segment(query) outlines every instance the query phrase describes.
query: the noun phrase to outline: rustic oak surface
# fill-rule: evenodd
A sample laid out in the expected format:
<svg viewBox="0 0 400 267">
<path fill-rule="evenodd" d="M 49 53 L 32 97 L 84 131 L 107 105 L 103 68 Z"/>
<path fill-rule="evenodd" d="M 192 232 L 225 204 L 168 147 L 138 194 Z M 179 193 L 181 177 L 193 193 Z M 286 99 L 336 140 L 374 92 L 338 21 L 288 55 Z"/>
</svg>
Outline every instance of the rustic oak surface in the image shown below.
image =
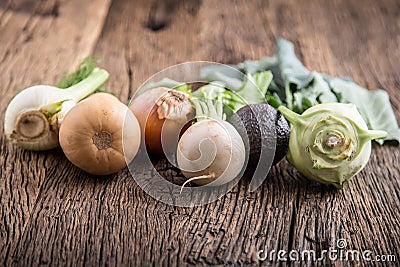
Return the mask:
<svg viewBox="0 0 400 267">
<path fill-rule="evenodd" d="M 253 193 L 249 193 L 245 178 L 226 196 L 209 205 L 192 208 L 178 208 L 158 202 L 142 191 L 126 169 L 115 175 L 104 177 L 90 176 L 69 163 L 60 149 L 39 153 L 20 150 L 10 144 L 0 134 L 0 265 L 96 266 L 101 265 L 190 265 L 194 264 L 275 265 L 276 261 L 258 261 L 257 253 L 260 249 L 277 250 L 316 250 L 318 256 L 323 249 L 335 248 L 337 240 L 345 238 L 348 249 L 372 251 L 372 255 L 393 254 L 398 261 L 384 264 L 396 266 L 400 261 L 400 148 L 375 145 L 369 165 L 342 191 L 306 181 L 285 160 L 272 169 L 263 186 Z M 333 75 L 353 77 L 355 81 L 369 88 L 384 88 L 389 92 L 398 121 L 400 112 L 400 5 L 397 0 L 269 1 L 170 0 L 166 1 L 96 0 L 0 0 L 0 131 L 3 132 L 3 115 L 9 101 L 19 90 L 34 84 L 54 84 L 64 70 L 73 68 L 86 55 L 94 53 L 103 59 L 102 64 L 111 74 L 107 87 L 125 103 L 149 76 L 173 64 L 194 60 L 209 60 L 227 63 L 237 63 L 245 59 L 255 59 L 275 53 L 275 38 L 282 36 L 294 42 L 296 51 L 307 67 Z M 289 262 L 280 264 L 293 266 L 304 265 L 383 265 L 382 263 L 333 261 L 326 258 L 322 261 Z M 167 176 L 176 175 L 176 170 L 170 169 L 163 160 L 156 165 Z M 133 175 L 152 177 L 151 171 L 139 171 Z"/>
</svg>

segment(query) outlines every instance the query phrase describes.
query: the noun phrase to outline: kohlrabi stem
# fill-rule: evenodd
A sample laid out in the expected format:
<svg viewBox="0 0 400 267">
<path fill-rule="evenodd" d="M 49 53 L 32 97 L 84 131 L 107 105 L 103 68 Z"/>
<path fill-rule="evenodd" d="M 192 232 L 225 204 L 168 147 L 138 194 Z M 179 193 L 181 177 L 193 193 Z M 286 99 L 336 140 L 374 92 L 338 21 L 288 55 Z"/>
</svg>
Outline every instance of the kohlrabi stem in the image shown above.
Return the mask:
<svg viewBox="0 0 400 267">
<path fill-rule="evenodd" d="M 293 103 L 292 94 L 290 90 L 290 85 L 286 85 L 285 89 L 286 101 L 287 105 L 290 110 L 293 108 Z"/>
<path fill-rule="evenodd" d="M 287 120 L 291 123 L 294 124 L 298 123 L 305 124 L 305 123 L 299 114 L 296 113 L 286 107 L 281 105 L 281 106 L 278 107 L 278 111 L 282 113 Z"/>
<path fill-rule="evenodd" d="M 94 92 L 101 86 L 106 82 L 109 76 L 108 72 L 102 69 L 96 68 L 95 68 L 91 74 L 86 78 L 80 82 L 66 89 L 66 94 L 68 98 L 77 102 L 88 96 Z"/>
<path fill-rule="evenodd" d="M 367 142 L 372 140 L 384 138 L 387 136 L 387 132 L 386 131 L 378 130 L 365 130 L 359 134 L 360 142 L 362 145 Z"/>
</svg>

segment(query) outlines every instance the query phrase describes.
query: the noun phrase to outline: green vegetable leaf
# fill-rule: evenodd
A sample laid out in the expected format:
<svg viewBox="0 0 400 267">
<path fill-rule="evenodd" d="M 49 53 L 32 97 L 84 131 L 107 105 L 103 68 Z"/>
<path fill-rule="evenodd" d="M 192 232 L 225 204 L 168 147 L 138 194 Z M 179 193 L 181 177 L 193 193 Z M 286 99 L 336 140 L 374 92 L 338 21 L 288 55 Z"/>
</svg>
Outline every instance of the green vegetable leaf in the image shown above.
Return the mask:
<svg viewBox="0 0 400 267">
<path fill-rule="evenodd" d="M 302 64 L 300 60 L 296 57 L 294 49 L 293 44 L 285 39 L 279 38 L 277 41 L 277 54 L 278 62 L 280 73 L 273 72 L 275 79 L 274 79 L 277 84 L 285 88 L 293 84 L 299 89 L 308 86 L 313 79 L 313 74 Z"/>
<path fill-rule="evenodd" d="M 283 103 L 279 96 L 275 93 L 271 94 L 270 92 L 267 92 L 266 99 L 267 99 L 267 103 L 276 109 L 280 106 L 284 104 Z"/>
<path fill-rule="evenodd" d="M 375 130 L 384 130 L 388 133 L 387 137 L 382 140 L 377 140 L 381 145 L 385 141 L 393 141 L 398 144 L 400 143 L 400 130 L 393 110 L 390 103 L 389 96 L 386 91 L 380 89 L 376 90 L 370 91 L 356 84 L 356 83 L 338 78 L 335 78 L 330 81 L 330 85 L 333 91 L 341 96 L 341 102 L 355 104 L 366 122 L 369 128 Z"/>
<path fill-rule="evenodd" d="M 269 86 L 272 80 L 273 76 L 271 71 L 263 71 L 265 72 L 260 72 L 253 75 L 252 76 L 249 72 L 246 77 L 246 81 L 241 88 L 236 91 L 237 95 L 243 98 L 244 102 L 248 104 L 257 104 L 266 102 L 266 98 L 265 96 L 267 92 Z"/>
<path fill-rule="evenodd" d="M 247 88 L 251 86 L 253 76 L 266 71 L 270 71 L 270 75 L 274 80 L 269 82 L 271 92 L 275 94 L 279 98 L 273 97 L 271 93 L 266 97 L 276 104 L 284 100 L 291 109 L 293 108 L 293 92 L 308 86 L 313 80 L 314 76 L 300 61 L 295 54 L 293 44 L 286 40 L 280 38 L 277 42 L 277 54 L 271 57 L 265 57 L 258 61 L 248 60 L 235 66 L 215 66 L 207 67 L 202 69 L 202 78 L 211 81 L 220 81 L 226 84 L 227 89 L 239 92 L 245 86 L 244 93 L 238 93 L 250 103 L 259 103 L 250 92 L 254 91 Z M 298 93 L 296 101 L 303 101 L 303 96 L 299 100 L 300 95 Z M 305 98 L 306 103 L 308 98 Z"/>
<path fill-rule="evenodd" d="M 327 103 L 338 102 L 336 95 L 332 92 L 328 84 L 318 72 L 312 72 L 313 80 L 309 86 L 303 89 L 297 91 L 293 93 L 293 103 L 292 110 L 299 114 L 303 113 L 307 109 L 321 103 Z"/>
<path fill-rule="evenodd" d="M 210 84 L 203 86 L 194 92 L 194 96 L 211 99 L 217 99 L 221 100 L 224 106 L 224 112 L 227 118 L 228 118 L 237 110 L 246 105 L 246 100 L 243 99 L 245 94 L 241 90 L 246 90 L 254 91 L 255 83 L 254 78 L 249 74 L 246 76 L 241 72 L 239 70 L 226 65 L 222 65 L 218 66 L 210 66 L 204 67 L 201 71 L 201 78 L 210 82 Z M 256 94 L 260 94 L 256 90 Z"/>
<path fill-rule="evenodd" d="M 189 95 L 193 94 L 192 93 L 191 90 L 191 86 L 185 83 L 183 84 L 182 84 L 176 87 L 172 88 L 173 89 L 177 91 L 185 93 Z"/>
<path fill-rule="evenodd" d="M 253 74 L 258 72 L 262 72 L 266 70 L 271 70 L 275 73 L 278 69 L 277 68 L 279 64 L 279 60 L 277 55 L 275 55 L 271 57 L 265 57 L 261 59 L 256 61 L 252 60 L 247 60 L 242 63 L 238 64 L 238 68 L 244 72 L 244 73 L 248 73 Z"/>
<path fill-rule="evenodd" d="M 246 77 L 246 81 L 242 83 L 241 87 L 234 91 L 226 89 L 227 85 L 222 81 L 215 81 L 200 88 L 193 93 L 193 96 L 203 99 L 220 100 L 224 106 L 224 112 L 229 119 L 231 113 L 235 112 L 245 105 L 262 103 L 266 102 L 266 94 L 273 77 L 271 71 L 265 71 L 251 75 L 249 72 Z"/>
<path fill-rule="evenodd" d="M 225 86 L 227 88 L 234 91 L 238 90 L 243 84 L 244 74 L 237 69 L 237 68 L 233 66 L 224 65 L 214 65 L 205 67 L 201 69 L 200 74 L 201 79 L 211 82 L 217 81 L 222 82 Z"/>
<path fill-rule="evenodd" d="M 70 73 L 64 72 L 62 76 L 58 82 L 56 83 L 56 87 L 64 89 L 76 84 L 88 77 L 93 71 L 97 66 L 99 60 L 93 56 L 88 56 L 80 63 L 77 70 L 72 73 Z"/>
<path fill-rule="evenodd" d="M 217 81 L 203 86 L 193 92 L 193 96 L 203 101 L 208 100 L 219 101 L 222 103 L 223 107 L 224 118 L 229 118 L 238 109 L 246 104 L 243 99 L 234 92 L 230 91 L 225 88 L 225 83 Z"/>
<path fill-rule="evenodd" d="M 201 120 L 208 118 L 212 118 L 216 120 L 226 120 L 226 115 L 223 111 L 223 103 L 219 100 L 213 100 L 208 98 L 206 99 L 201 99 L 194 97 L 190 99 L 190 100 L 196 111 L 196 118 L 198 121 Z"/>
<path fill-rule="evenodd" d="M 198 97 L 196 98 L 213 99 L 211 100 L 216 99 L 223 96 L 221 94 L 225 92 L 226 91 L 225 86 L 222 82 L 217 81 L 208 84 L 201 87 L 197 90 L 193 92 L 193 96 Z"/>
<path fill-rule="evenodd" d="M 188 86 L 190 90 L 190 86 L 185 83 L 176 81 L 169 78 L 163 78 L 163 79 L 157 82 L 151 82 L 147 83 L 143 86 L 140 89 L 136 94 L 137 96 L 140 95 L 146 91 L 155 88 L 160 87 L 164 87 L 173 89 L 178 90 L 183 92 L 187 92 L 188 90 Z"/>
</svg>

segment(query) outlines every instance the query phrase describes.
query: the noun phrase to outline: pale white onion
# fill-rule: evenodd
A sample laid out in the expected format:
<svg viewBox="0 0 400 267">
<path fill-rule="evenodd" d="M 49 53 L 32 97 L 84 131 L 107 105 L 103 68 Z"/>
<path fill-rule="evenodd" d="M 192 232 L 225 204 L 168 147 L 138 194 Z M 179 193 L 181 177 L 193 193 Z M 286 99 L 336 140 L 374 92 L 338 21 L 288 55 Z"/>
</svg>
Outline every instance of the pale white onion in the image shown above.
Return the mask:
<svg viewBox="0 0 400 267">
<path fill-rule="evenodd" d="M 177 150 L 177 159 L 178 165 L 185 177 L 190 179 L 184 183 L 192 181 L 198 185 L 217 186 L 225 184 L 231 181 L 239 175 L 242 170 L 245 163 L 245 148 L 241 137 L 234 127 L 229 123 L 223 120 L 207 119 L 203 119 L 189 127 L 182 136 L 179 142 Z"/>
</svg>

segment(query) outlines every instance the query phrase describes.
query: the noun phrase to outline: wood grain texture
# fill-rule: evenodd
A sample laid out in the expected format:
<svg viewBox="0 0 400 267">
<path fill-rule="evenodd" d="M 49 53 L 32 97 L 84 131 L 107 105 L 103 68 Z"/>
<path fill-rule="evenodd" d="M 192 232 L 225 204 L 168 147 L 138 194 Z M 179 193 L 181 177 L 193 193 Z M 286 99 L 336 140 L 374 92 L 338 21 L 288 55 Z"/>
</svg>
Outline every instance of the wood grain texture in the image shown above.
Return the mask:
<svg viewBox="0 0 400 267">
<path fill-rule="evenodd" d="M 396 267 L 400 260 L 400 180 L 399 147 L 374 146 L 372 158 L 366 168 L 352 180 L 348 187 L 340 191 L 307 181 L 285 160 L 273 168 L 263 186 L 253 193 L 247 192 L 248 179 L 244 178 L 230 193 L 214 203 L 194 208 L 180 208 L 166 205 L 153 199 L 141 190 L 127 170 L 105 177 L 89 176 L 68 162 L 60 149 L 41 153 L 23 151 L 11 146 L 1 134 L 0 141 L 0 262 L 4 265 L 92 266 L 203 265 L 274 265 L 279 262 L 257 261 L 257 253 L 260 249 L 277 250 L 316 250 L 318 255 L 325 249 L 336 246 L 337 239 L 344 238 L 351 250 L 372 250 L 372 255 L 395 254 L 397 263 L 385 263 Z M 331 1 L 220 1 L 214 0 L 192 1 L 135 1 L 125 0 L 103 1 L 36 1 L 0 1 L 0 110 L 3 115 L 8 102 L 21 88 L 38 83 L 54 83 L 63 70 L 73 67 L 85 55 L 93 52 L 103 59 L 102 65 L 111 75 L 106 89 L 114 92 L 125 103 L 148 77 L 168 66 L 191 60 L 208 60 L 226 63 L 237 63 L 245 59 L 256 59 L 275 53 L 275 38 L 282 36 L 294 42 L 296 51 L 308 68 L 340 76 L 350 76 L 359 83 L 369 88 L 384 88 L 389 92 L 396 115 L 400 121 L 400 47 L 400 4 L 395 0 Z M 280 263 L 292 266 L 308 265 L 313 266 L 370 266 L 369 261 L 351 262 L 325 260 L 318 262 L 309 261 Z M 179 176 L 179 172 L 161 160 L 155 165 L 166 176 Z M 133 175 L 150 178 L 155 174 L 149 169 L 139 167 Z"/>
</svg>

